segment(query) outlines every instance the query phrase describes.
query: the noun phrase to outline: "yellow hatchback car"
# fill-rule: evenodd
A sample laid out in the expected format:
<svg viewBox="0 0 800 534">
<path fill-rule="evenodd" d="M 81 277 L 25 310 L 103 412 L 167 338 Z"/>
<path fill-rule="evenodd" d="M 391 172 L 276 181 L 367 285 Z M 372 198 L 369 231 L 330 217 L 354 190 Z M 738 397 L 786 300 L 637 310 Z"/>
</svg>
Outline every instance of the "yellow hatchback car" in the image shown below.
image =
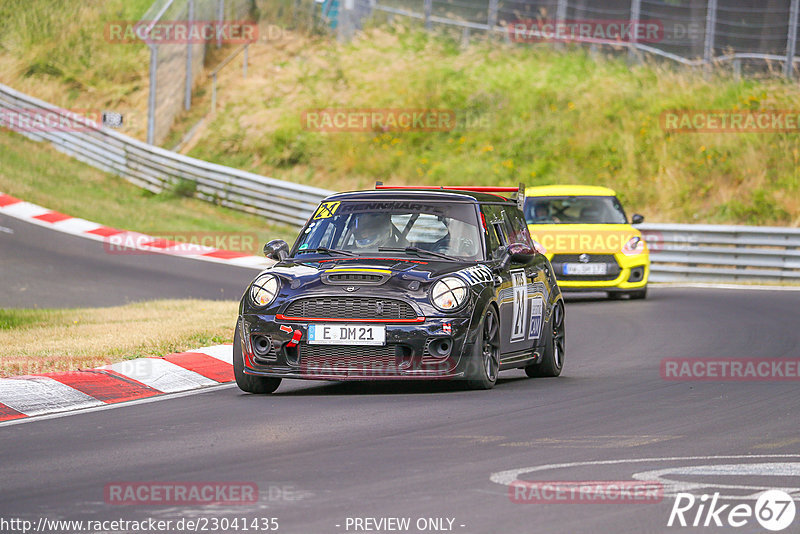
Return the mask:
<svg viewBox="0 0 800 534">
<path fill-rule="evenodd" d="M 531 235 L 551 263 L 559 285 L 563 291 L 605 291 L 612 299 L 627 294 L 632 299 L 646 299 L 650 262 L 648 249 L 641 232 L 632 226 L 643 222 L 644 217 L 635 213 L 629 221 L 613 190 L 599 186 L 555 185 L 527 188 L 524 212 Z"/>
</svg>

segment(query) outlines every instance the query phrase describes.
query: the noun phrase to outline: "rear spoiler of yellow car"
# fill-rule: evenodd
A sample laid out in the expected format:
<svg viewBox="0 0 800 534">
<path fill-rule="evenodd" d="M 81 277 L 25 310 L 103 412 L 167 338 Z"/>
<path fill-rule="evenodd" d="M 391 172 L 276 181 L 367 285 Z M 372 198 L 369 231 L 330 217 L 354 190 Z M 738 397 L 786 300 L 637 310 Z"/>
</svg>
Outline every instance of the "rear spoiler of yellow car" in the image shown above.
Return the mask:
<svg viewBox="0 0 800 534">
<path fill-rule="evenodd" d="M 515 200 L 520 210 L 523 210 L 525 199 L 525 185 L 521 182 L 518 187 L 484 186 L 394 186 L 384 185 L 381 181 L 377 181 L 375 188 L 384 190 L 401 189 L 447 190 L 489 193 L 508 200 Z"/>
</svg>

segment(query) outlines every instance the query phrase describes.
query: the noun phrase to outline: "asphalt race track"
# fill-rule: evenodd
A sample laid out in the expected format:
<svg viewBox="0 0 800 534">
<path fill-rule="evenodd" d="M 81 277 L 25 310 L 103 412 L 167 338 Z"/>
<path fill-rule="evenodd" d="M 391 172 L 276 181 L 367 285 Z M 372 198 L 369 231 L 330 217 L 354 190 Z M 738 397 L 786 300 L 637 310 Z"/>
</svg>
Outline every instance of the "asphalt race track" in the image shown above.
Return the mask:
<svg viewBox="0 0 800 534">
<path fill-rule="evenodd" d="M 608 301 L 590 298 L 570 299 L 567 305 L 567 356 L 564 374 L 556 379 L 527 379 L 521 371 L 504 373 L 493 391 L 463 391 L 451 383 L 375 384 L 284 381 L 274 396 L 249 396 L 230 386 L 104 410 L 0 426 L 0 517 L 82 520 L 160 520 L 277 517 L 280 532 L 321 534 L 357 531 L 346 518 L 410 517 L 412 533 L 419 518 L 453 518 L 452 531 L 467 533 L 637 533 L 700 530 L 665 526 L 674 500 L 668 496 L 658 503 L 540 504 L 511 502 L 507 486 L 492 481 L 492 475 L 509 470 L 565 463 L 582 464 L 521 474 L 521 480 L 632 480 L 636 473 L 673 468 L 671 478 L 706 483 L 710 493 L 725 483 L 724 493 L 741 493 L 744 486 L 797 488 L 800 455 L 800 395 L 796 381 L 680 382 L 662 380 L 659 365 L 663 358 L 759 357 L 800 358 L 800 291 L 653 288 L 647 301 Z M 98 244 L 27 227 L 6 218 L 0 224 L 16 231 L 0 236 L 3 278 L 16 274 L 25 261 L 30 275 L 53 281 L 84 280 L 88 290 L 60 295 L 52 305 L 77 304 L 83 295 L 92 304 L 114 304 L 113 299 L 159 296 L 215 296 L 237 298 L 251 274 L 249 270 L 203 263 L 179 272 L 174 263 L 188 260 L 151 256 L 103 257 L 90 253 Z M 125 481 L 253 482 L 260 492 L 256 504 L 198 506 L 112 505 L 104 502 L 104 486 Z M 41 298 L 33 285 L 23 297 L 12 280 L 3 282 L 2 302 L 22 306 Z M 691 466 L 732 465 L 715 473 L 684 471 Z M 738 532 L 765 532 L 753 521 Z M 787 532 L 797 532 L 797 520 Z"/>
<path fill-rule="evenodd" d="M 238 300 L 256 272 L 252 269 L 198 261 L 187 258 L 157 254 L 128 254 L 108 253 L 103 243 L 51 230 L 0 213 L 0 307 L 26 307 L 53 308 L 121 305 L 127 302 L 163 298 L 193 298 Z"/>
</svg>

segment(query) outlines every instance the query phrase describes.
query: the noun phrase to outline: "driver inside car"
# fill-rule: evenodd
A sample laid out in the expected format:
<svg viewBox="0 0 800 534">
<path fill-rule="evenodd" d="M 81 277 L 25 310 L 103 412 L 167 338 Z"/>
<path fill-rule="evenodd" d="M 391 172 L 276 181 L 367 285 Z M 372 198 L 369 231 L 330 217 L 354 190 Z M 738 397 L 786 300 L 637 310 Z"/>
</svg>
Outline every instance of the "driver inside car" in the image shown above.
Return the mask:
<svg viewBox="0 0 800 534">
<path fill-rule="evenodd" d="M 353 235 L 355 248 L 362 250 L 366 249 L 371 250 L 377 250 L 381 247 L 405 247 L 408 243 L 401 243 L 401 239 L 396 234 L 395 228 L 391 221 L 391 216 L 387 213 L 373 213 L 356 213 L 353 224 Z"/>
</svg>

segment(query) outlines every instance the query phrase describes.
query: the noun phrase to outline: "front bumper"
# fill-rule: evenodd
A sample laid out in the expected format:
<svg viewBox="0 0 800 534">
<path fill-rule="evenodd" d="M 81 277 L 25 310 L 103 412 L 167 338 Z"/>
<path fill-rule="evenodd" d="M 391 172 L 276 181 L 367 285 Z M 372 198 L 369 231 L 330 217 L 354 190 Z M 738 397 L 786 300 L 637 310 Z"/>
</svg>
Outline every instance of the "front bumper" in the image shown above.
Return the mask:
<svg viewBox="0 0 800 534">
<path fill-rule="evenodd" d="M 242 353 L 244 357 L 244 373 L 257 376 L 320 380 L 394 380 L 455 379 L 462 378 L 466 375 L 467 356 L 471 350 L 470 329 L 471 318 L 429 317 L 418 323 L 380 323 L 386 330 L 386 344 L 381 346 L 353 345 L 317 345 L 308 343 L 308 328 L 312 321 L 296 321 L 278 320 L 272 315 L 244 314 L 241 321 Z M 265 353 L 263 341 L 257 352 L 259 336 L 268 338 L 271 349 Z M 368 324 L 355 319 L 346 321 L 348 325 Z M 449 351 L 436 350 L 449 345 Z"/>
<path fill-rule="evenodd" d="M 601 277 L 565 277 L 561 271 L 557 256 L 555 257 L 556 261 L 552 262 L 553 255 L 550 257 L 559 287 L 565 292 L 610 291 L 622 291 L 640 289 L 645 287 L 648 281 L 650 265 L 649 254 L 639 254 L 635 256 L 627 256 L 620 253 L 608 255 L 613 258 L 613 263 L 609 263 L 609 271 L 613 275 Z"/>
</svg>

